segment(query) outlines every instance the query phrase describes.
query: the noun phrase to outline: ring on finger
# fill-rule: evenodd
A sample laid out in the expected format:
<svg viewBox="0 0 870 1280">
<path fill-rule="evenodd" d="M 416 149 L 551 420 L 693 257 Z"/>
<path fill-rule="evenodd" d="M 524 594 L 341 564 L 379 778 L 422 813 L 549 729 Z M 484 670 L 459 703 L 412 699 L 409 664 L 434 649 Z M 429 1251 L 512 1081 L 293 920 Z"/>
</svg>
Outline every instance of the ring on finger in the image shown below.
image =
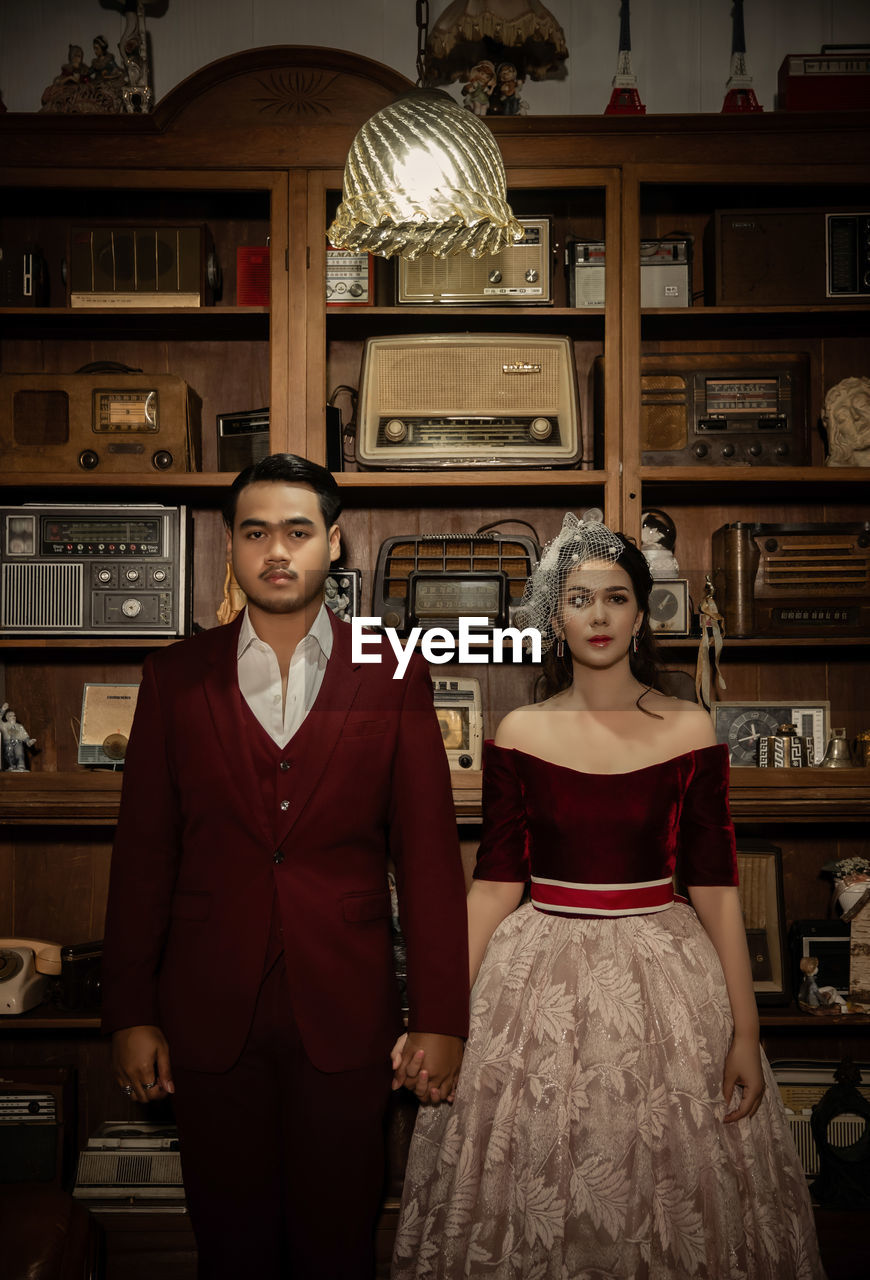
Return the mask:
<svg viewBox="0 0 870 1280">
<path fill-rule="evenodd" d="M 122 1092 L 129 1097 L 133 1095 L 134 1091 L 134 1087 L 130 1084 L 126 1084 L 121 1087 Z"/>
<path fill-rule="evenodd" d="M 144 1089 L 149 1090 L 155 1088 L 158 1084 L 158 1079 L 155 1078 L 152 1082 L 143 1085 Z"/>
</svg>

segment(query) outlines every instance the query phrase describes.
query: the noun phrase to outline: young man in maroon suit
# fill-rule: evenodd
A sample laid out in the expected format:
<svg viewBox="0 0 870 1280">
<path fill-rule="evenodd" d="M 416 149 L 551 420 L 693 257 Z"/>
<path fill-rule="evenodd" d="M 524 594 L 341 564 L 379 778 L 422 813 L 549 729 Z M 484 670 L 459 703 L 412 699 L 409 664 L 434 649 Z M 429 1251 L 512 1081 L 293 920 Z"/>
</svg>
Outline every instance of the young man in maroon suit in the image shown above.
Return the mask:
<svg viewBox="0 0 870 1280">
<path fill-rule="evenodd" d="M 465 893 L 448 769 L 425 662 L 416 654 L 399 680 L 390 646 L 383 642 L 379 662 L 354 662 L 351 626 L 336 620 L 323 604 L 324 581 L 339 552 L 340 493 L 329 471 L 293 455 L 272 455 L 236 477 L 225 510 L 228 554 L 248 605 L 234 621 L 148 656 L 130 741 L 112 866 L 103 963 L 103 1025 L 112 1034 L 116 1078 L 124 1091 L 143 1103 L 173 1093 L 187 1197 L 199 1251 L 201 1280 L 257 1275 L 258 1280 L 369 1280 L 374 1272 L 373 1234 L 383 1183 L 383 1121 L 390 1090 L 390 1051 L 402 1024 L 392 958 L 388 856 L 395 865 L 407 960 L 410 1015 L 404 1066 L 423 1050 L 432 1098 L 447 1096 L 455 1084 L 467 1027 L 468 985 Z"/>
</svg>

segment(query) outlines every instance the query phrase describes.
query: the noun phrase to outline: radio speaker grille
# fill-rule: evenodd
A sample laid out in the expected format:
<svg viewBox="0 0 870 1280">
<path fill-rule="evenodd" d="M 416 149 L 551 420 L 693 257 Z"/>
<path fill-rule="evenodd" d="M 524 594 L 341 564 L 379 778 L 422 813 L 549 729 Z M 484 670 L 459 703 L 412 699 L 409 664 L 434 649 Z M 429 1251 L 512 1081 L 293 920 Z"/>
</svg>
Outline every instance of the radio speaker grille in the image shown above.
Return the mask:
<svg viewBox="0 0 870 1280">
<path fill-rule="evenodd" d="M 820 1171 L 820 1161 L 811 1128 L 811 1116 L 787 1116 L 790 1131 L 805 1175 L 809 1177 L 817 1175 Z M 828 1141 L 833 1145 L 841 1148 L 854 1146 L 864 1135 L 866 1124 L 864 1118 L 856 1114 L 836 1116 L 828 1125 Z"/>
<path fill-rule="evenodd" d="M 379 354 L 377 394 L 382 411 L 395 415 L 418 413 L 424 405 L 428 414 L 544 414 L 558 411 L 564 402 L 564 373 L 559 350 L 551 346 L 537 346 L 527 340 L 516 343 L 454 343 L 432 346 L 422 343 L 404 346 L 384 347 Z M 505 366 L 536 365 L 535 372 L 510 374 L 505 372 Z"/>
<path fill-rule="evenodd" d="M 70 563 L 32 564 L 7 563 L 2 566 L 2 601 L 0 605 L 0 629 L 14 628 L 67 629 L 81 627 L 83 623 L 83 565 Z"/>
</svg>

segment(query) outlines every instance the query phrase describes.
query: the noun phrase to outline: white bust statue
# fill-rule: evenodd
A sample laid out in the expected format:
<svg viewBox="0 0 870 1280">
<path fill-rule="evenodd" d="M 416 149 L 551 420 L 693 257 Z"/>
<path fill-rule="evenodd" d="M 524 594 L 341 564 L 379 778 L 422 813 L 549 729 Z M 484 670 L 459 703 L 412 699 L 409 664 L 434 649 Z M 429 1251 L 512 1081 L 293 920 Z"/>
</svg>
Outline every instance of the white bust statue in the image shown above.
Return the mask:
<svg viewBox="0 0 870 1280">
<path fill-rule="evenodd" d="M 870 467 L 870 377 L 847 377 L 832 387 L 826 394 L 822 418 L 827 429 L 829 454 L 826 460 L 826 466 L 857 466 Z"/>
</svg>

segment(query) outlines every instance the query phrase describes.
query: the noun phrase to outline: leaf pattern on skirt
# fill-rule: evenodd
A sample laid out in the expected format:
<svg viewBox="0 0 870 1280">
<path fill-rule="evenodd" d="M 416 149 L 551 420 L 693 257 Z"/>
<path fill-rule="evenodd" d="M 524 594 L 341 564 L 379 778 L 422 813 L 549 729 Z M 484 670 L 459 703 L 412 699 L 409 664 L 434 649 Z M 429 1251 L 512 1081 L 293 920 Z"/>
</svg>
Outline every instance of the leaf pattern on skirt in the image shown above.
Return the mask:
<svg viewBox="0 0 870 1280">
<path fill-rule="evenodd" d="M 806 1184 L 768 1064 L 763 1104 L 753 1118 L 725 1126 L 721 1075 L 731 1036 L 731 1014 L 718 957 L 692 909 L 681 904 L 655 915 L 605 919 L 570 919 L 545 915 L 526 904 L 495 930 L 473 992 L 470 1033 L 454 1105 L 420 1108 L 409 1158 L 393 1265 L 393 1280 L 724 1280 L 823 1280 Z"/>
</svg>

